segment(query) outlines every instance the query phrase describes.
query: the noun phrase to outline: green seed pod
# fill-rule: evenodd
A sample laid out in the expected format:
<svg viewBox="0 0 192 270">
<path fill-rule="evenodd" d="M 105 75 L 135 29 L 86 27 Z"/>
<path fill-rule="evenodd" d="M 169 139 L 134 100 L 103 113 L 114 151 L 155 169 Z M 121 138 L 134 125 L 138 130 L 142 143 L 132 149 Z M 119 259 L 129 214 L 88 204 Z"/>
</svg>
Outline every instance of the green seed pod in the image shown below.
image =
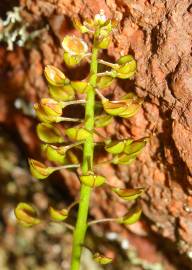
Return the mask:
<svg viewBox="0 0 192 270">
<path fill-rule="evenodd" d="M 106 144 L 105 146 L 105 150 L 109 153 L 114 154 L 119 154 L 123 152 L 124 150 L 126 141 L 124 140 L 120 141 L 111 141 L 111 142 Z"/>
<path fill-rule="evenodd" d="M 53 173 L 56 169 L 52 167 L 48 167 L 46 166 L 42 163 L 33 159 L 28 159 L 29 163 L 30 169 L 32 176 L 38 179 L 44 179 L 48 177 L 51 173 Z"/>
<path fill-rule="evenodd" d="M 78 158 L 76 154 L 71 150 L 70 150 L 68 151 L 67 152 L 67 159 L 68 159 L 70 163 L 75 164 L 79 164 L 80 163 Z"/>
<path fill-rule="evenodd" d="M 85 81 L 71 81 L 71 85 L 76 92 L 80 94 L 82 94 L 86 92 L 86 90 L 88 83 Z"/>
<path fill-rule="evenodd" d="M 102 176 L 99 176 L 91 174 L 89 175 L 84 175 L 80 176 L 80 182 L 87 186 L 94 188 L 94 187 L 98 187 L 102 185 L 106 182 L 106 178 Z"/>
<path fill-rule="evenodd" d="M 49 92 L 52 98 L 57 101 L 69 101 L 74 99 L 75 97 L 75 93 L 73 87 L 72 88 L 71 84 L 65 84 L 65 85 L 61 87 L 57 87 L 50 85 L 49 86 Z"/>
<path fill-rule="evenodd" d="M 122 153 L 118 155 L 117 155 L 113 158 L 112 163 L 118 165 L 128 165 L 132 163 L 136 158 L 135 156 L 133 157 L 123 153 Z"/>
<path fill-rule="evenodd" d="M 39 224 L 41 222 L 39 218 L 38 220 L 37 213 L 37 212 L 35 208 L 34 208 L 30 205 L 26 203 L 20 202 L 15 209 L 15 215 L 20 224 L 24 226 L 25 227 L 31 227 L 31 226 Z"/>
<path fill-rule="evenodd" d="M 138 205 L 137 205 L 133 207 L 128 214 L 123 217 L 118 219 L 117 222 L 121 224 L 130 225 L 136 223 L 140 218 L 142 211 L 141 207 Z"/>
<path fill-rule="evenodd" d="M 69 213 L 67 209 L 63 209 L 59 210 L 52 208 L 54 207 L 49 207 L 49 211 L 50 217 L 53 219 L 51 220 L 58 221 L 65 221 L 63 220 L 67 219 Z"/>
<path fill-rule="evenodd" d="M 51 85 L 56 86 L 60 86 L 64 85 L 64 84 L 66 80 L 66 78 L 63 72 L 62 72 L 58 69 L 55 67 L 51 65 L 47 65 L 45 68 L 44 73 L 47 80 Z"/>
<path fill-rule="evenodd" d="M 83 25 L 77 17 L 75 17 L 72 19 L 74 27 L 79 31 L 82 33 L 86 33 L 90 31 L 89 30 L 85 25 Z"/>
<path fill-rule="evenodd" d="M 113 119 L 113 117 L 109 115 L 102 115 L 95 118 L 95 127 L 103 127 L 107 126 L 112 123 Z"/>
<path fill-rule="evenodd" d="M 110 101 L 107 99 L 103 99 L 102 102 L 104 110 L 109 114 L 115 116 L 119 116 L 119 114 L 124 112 L 126 110 L 126 106 L 124 102 L 118 101 Z"/>
<path fill-rule="evenodd" d="M 63 58 L 64 56 L 64 61 L 67 66 L 71 68 L 72 68 L 78 65 L 82 59 L 82 56 L 74 55 L 69 54 L 71 53 L 65 52 Z"/>
<path fill-rule="evenodd" d="M 135 74 L 137 66 L 136 62 L 132 56 L 131 55 L 127 55 L 119 58 L 118 63 L 117 61 L 118 65 L 112 69 L 115 71 L 116 71 L 116 77 L 123 79 L 127 79 L 132 77 Z"/>
<path fill-rule="evenodd" d="M 60 130 L 54 126 L 50 124 L 45 123 L 41 123 L 37 125 L 37 134 L 40 140 L 47 143 L 63 143 L 64 141 L 63 135 L 62 134 Z"/>
<path fill-rule="evenodd" d="M 36 112 L 37 116 L 41 121 L 46 122 L 58 122 L 62 121 L 62 116 L 61 118 L 62 113 L 62 109 L 63 107 L 62 103 L 61 103 L 49 98 L 43 98 L 40 103 L 36 103 L 34 104 L 34 108 Z"/>
<path fill-rule="evenodd" d="M 58 163 L 62 165 L 67 163 L 66 156 L 66 152 L 68 148 L 67 148 L 64 146 L 59 147 L 51 145 L 45 144 L 43 144 L 41 148 L 43 153 L 49 161 L 52 161 Z"/>
<path fill-rule="evenodd" d="M 112 188 L 112 191 L 116 193 L 121 199 L 123 199 L 127 201 L 131 201 L 136 199 L 142 195 L 144 191 L 144 188 L 127 189 L 118 188 Z"/>
<path fill-rule="evenodd" d="M 110 76 L 101 76 L 103 77 L 98 77 L 97 80 L 97 88 L 100 89 L 106 88 L 109 87 L 113 82 L 114 80 L 115 79 Z"/>
<path fill-rule="evenodd" d="M 90 131 L 86 130 L 85 128 L 73 127 L 72 128 L 68 128 L 66 131 L 66 135 L 72 140 L 77 141 L 82 141 L 87 139 L 90 135 L 91 134 Z"/>
<path fill-rule="evenodd" d="M 110 258 L 99 253 L 95 253 L 93 256 L 93 260 L 98 263 L 103 265 L 108 264 L 112 262 L 112 258 Z"/>
<path fill-rule="evenodd" d="M 137 141 L 135 141 L 128 145 L 126 145 L 124 151 L 127 155 L 132 156 L 137 156 L 143 149 L 146 145 L 147 143 L 147 139 L 145 138 Z"/>
</svg>

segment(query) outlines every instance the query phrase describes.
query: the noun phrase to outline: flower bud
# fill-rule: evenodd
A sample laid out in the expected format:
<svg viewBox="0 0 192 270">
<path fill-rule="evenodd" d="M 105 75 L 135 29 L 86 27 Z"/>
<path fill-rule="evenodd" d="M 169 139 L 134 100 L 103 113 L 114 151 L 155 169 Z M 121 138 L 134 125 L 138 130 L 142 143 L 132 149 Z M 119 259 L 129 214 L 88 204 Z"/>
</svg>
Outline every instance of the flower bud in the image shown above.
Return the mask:
<svg viewBox="0 0 192 270">
<path fill-rule="evenodd" d="M 88 83 L 85 81 L 71 81 L 71 85 L 76 92 L 80 94 L 82 94 L 86 92 L 86 90 Z"/>
<path fill-rule="evenodd" d="M 97 45 L 96 46 L 100 49 L 107 49 L 111 41 L 111 36 L 109 36 L 100 38 L 99 39 L 97 42 Z"/>
<path fill-rule="evenodd" d="M 144 188 L 127 189 L 116 188 L 112 188 L 112 191 L 116 193 L 120 198 L 125 200 L 127 201 L 131 201 L 136 199 L 142 195 L 144 191 Z"/>
<path fill-rule="evenodd" d="M 51 220 L 58 221 L 65 221 L 63 220 L 67 219 L 68 215 L 69 214 L 67 209 L 63 209 L 59 210 L 52 208 L 54 207 L 49 207 L 49 211 L 50 217 L 53 219 Z"/>
<path fill-rule="evenodd" d="M 82 141 L 87 139 L 90 135 L 91 134 L 90 131 L 86 130 L 85 128 L 73 127 L 72 128 L 68 128 L 66 131 L 66 135 L 72 140 L 77 141 Z"/>
<path fill-rule="evenodd" d="M 112 262 L 112 258 L 110 258 L 99 253 L 95 253 L 93 256 L 94 261 L 98 263 L 103 265 L 108 264 Z"/>
<path fill-rule="evenodd" d="M 45 68 L 44 73 L 47 80 L 51 85 L 56 86 L 60 86 L 64 85 L 64 84 L 66 80 L 66 78 L 63 72 L 62 72 L 58 69 L 55 67 L 51 65 L 47 65 Z"/>
<path fill-rule="evenodd" d="M 137 205 L 133 207 L 128 214 L 127 214 L 123 217 L 120 218 L 116 221 L 119 222 L 121 224 L 130 225 L 136 223 L 140 218 L 142 211 L 141 207 L 138 205 Z"/>
<path fill-rule="evenodd" d="M 128 155 L 124 153 L 120 153 L 122 154 L 117 155 L 113 158 L 112 163 L 118 165 L 128 165 L 132 163 L 136 158 L 136 156 L 134 157 Z"/>
<path fill-rule="evenodd" d="M 44 179 L 48 177 L 51 173 L 53 173 L 56 169 L 52 167 L 48 167 L 46 166 L 42 163 L 33 159 L 29 159 L 28 161 L 29 161 L 30 170 L 33 177 L 39 179 Z"/>
<path fill-rule="evenodd" d="M 106 23 L 107 19 L 107 16 L 106 18 L 104 10 L 101 9 L 99 13 L 95 15 L 94 19 L 94 23 L 97 27 L 97 25 L 100 26 L 104 25 Z"/>
<path fill-rule="evenodd" d="M 75 17 L 72 19 L 74 27 L 79 31 L 82 33 L 86 33 L 90 31 L 89 30 L 85 25 L 81 23 L 79 19 L 76 17 Z"/>
<path fill-rule="evenodd" d="M 49 87 L 49 92 L 52 98 L 57 101 L 70 101 L 74 99 L 75 97 L 75 95 L 73 87 L 72 88 L 71 84 L 65 84 L 65 85 L 60 87 L 56 87 L 51 85 Z"/>
<path fill-rule="evenodd" d="M 54 126 L 50 124 L 45 123 L 41 123 L 37 125 L 37 134 L 40 140 L 47 143 L 63 143 L 64 141 L 63 135 L 62 134 L 60 130 Z"/>
<path fill-rule="evenodd" d="M 68 148 L 67 148 L 64 146 L 59 147 L 51 145 L 45 144 L 43 144 L 41 149 L 42 149 L 43 154 L 44 154 L 49 161 L 51 161 L 64 165 L 62 164 L 66 164 L 67 160 L 66 159 L 66 155 L 65 155 Z"/>
<path fill-rule="evenodd" d="M 20 224 L 24 226 L 25 227 L 30 227 L 34 225 L 36 225 L 40 223 L 40 219 L 37 218 L 37 212 L 35 208 L 34 208 L 30 205 L 26 203 L 20 202 L 15 209 L 15 215 Z"/>
<path fill-rule="evenodd" d="M 80 176 L 80 182 L 87 186 L 94 188 L 94 187 L 98 187 L 102 185 L 106 182 L 106 178 L 105 177 L 92 174 L 88 174 L 90 175 L 84 175 Z"/>
<path fill-rule="evenodd" d="M 113 117 L 109 115 L 102 115 L 95 118 L 95 127 L 99 128 L 100 127 L 104 127 L 112 123 L 113 119 Z"/>
<path fill-rule="evenodd" d="M 60 122 L 62 119 L 61 114 L 62 116 L 62 110 L 63 106 L 62 103 L 61 103 L 49 98 L 43 98 L 40 103 L 36 103 L 34 104 L 34 108 L 36 112 L 37 116 L 41 121 L 46 122 Z"/>
<path fill-rule="evenodd" d="M 109 87 L 113 82 L 114 80 L 115 79 L 110 76 L 101 76 L 103 77 L 98 77 L 97 80 L 97 88 L 101 89 Z"/>
</svg>

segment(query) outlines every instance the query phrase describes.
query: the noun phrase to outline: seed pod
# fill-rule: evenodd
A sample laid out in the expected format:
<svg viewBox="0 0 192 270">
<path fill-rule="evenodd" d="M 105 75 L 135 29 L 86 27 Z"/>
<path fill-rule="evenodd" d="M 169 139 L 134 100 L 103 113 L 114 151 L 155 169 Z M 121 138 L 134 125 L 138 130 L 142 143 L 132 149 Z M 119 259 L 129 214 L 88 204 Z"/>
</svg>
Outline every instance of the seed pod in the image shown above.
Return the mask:
<svg viewBox="0 0 192 270">
<path fill-rule="evenodd" d="M 105 150 L 110 153 L 114 154 L 118 154 L 123 152 L 125 145 L 125 141 L 123 140 L 121 141 L 113 141 L 109 143 L 108 142 L 105 146 Z"/>
<path fill-rule="evenodd" d="M 87 186 L 94 188 L 94 187 L 98 187 L 102 185 L 106 182 L 106 178 L 105 177 L 91 174 L 87 175 L 84 175 L 80 176 L 80 182 Z"/>
<path fill-rule="evenodd" d="M 52 161 L 58 163 L 62 165 L 67 163 L 66 154 L 66 152 L 68 148 L 67 148 L 64 146 L 58 147 L 53 145 L 43 144 L 41 148 L 43 153 L 49 161 Z"/>
<path fill-rule="evenodd" d="M 110 258 L 99 253 L 95 253 L 93 256 L 94 261 L 98 263 L 103 265 L 108 264 L 112 262 L 112 258 Z"/>
<path fill-rule="evenodd" d="M 122 154 L 117 155 L 113 158 L 112 163 L 118 165 L 128 165 L 132 163 L 136 158 L 137 157 L 133 157 L 123 153 L 120 153 Z"/>
<path fill-rule="evenodd" d="M 141 207 L 138 205 L 135 206 L 130 210 L 128 214 L 125 215 L 125 216 L 118 219 L 117 222 L 121 224 L 130 225 L 136 223 L 140 218 L 142 211 Z"/>
<path fill-rule="evenodd" d="M 47 65 L 45 68 L 44 73 L 47 80 L 51 85 L 56 86 L 63 86 L 65 84 L 66 78 L 63 72 L 62 72 L 57 68 L 51 65 Z"/>
<path fill-rule="evenodd" d="M 119 114 L 124 112 L 126 109 L 126 107 L 125 102 L 117 101 L 110 101 L 107 99 L 103 99 L 102 102 L 104 110 L 109 114 L 114 116 L 118 116 Z"/>
<path fill-rule="evenodd" d="M 130 156 L 132 156 L 133 157 L 138 155 L 143 149 L 146 145 L 147 141 L 147 139 L 145 138 L 137 141 L 135 141 L 130 144 L 125 146 L 124 152 Z"/>
<path fill-rule="evenodd" d="M 80 94 L 82 94 L 86 92 L 86 90 L 88 83 L 85 81 L 71 81 L 71 85 L 76 92 Z"/>
<path fill-rule="evenodd" d="M 95 118 L 95 127 L 104 127 L 112 123 L 113 119 L 113 117 L 109 115 L 102 115 Z"/>
<path fill-rule="evenodd" d="M 117 72 L 116 75 L 118 78 L 125 79 L 131 78 L 135 73 L 137 66 L 136 62 L 132 56 L 130 55 L 128 55 L 120 57 L 117 63 L 119 64 L 119 66 L 112 68 Z"/>
<path fill-rule="evenodd" d="M 80 163 L 78 158 L 76 154 L 71 150 L 70 150 L 68 151 L 67 152 L 67 159 L 68 159 L 70 163 L 75 164 L 79 164 Z"/>
<path fill-rule="evenodd" d="M 142 195 L 144 191 L 144 188 L 127 189 L 118 188 L 112 188 L 112 191 L 116 193 L 121 199 L 123 199 L 127 201 L 131 201 L 136 199 Z"/>
<path fill-rule="evenodd" d="M 63 209 L 59 210 L 52 208 L 54 207 L 49 207 L 49 213 L 52 219 L 52 220 L 57 221 L 65 221 L 63 220 L 67 219 L 69 213 L 67 209 Z"/>
<path fill-rule="evenodd" d="M 74 27 L 79 31 L 82 33 L 86 33 L 90 31 L 89 30 L 85 25 L 81 23 L 79 19 L 76 17 L 75 17 L 72 19 Z"/>
<path fill-rule="evenodd" d="M 115 79 L 110 76 L 101 76 L 103 77 L 98 77 L 97 80 L 97 88 L 101 89 L 109 87 L 113 82 L 114 80 Z"/>
<path fill-rule="evenodd" d="M 72 128 L 68 128 L 66 131 L 66 135 L 72 140 L 77 141 L 86 140 L 90 135 L 91 134 L 90 131 L 86 130 L 85 128 L 73 127 Z"/>
<path fill-rule="evenodd" d="M 26 203 L 20 202 L 15 209 L 15 215 L 20 224 L 24 226 L 25 227 L 30 227 L 34 225 L 36 225 L 40 223 L 40 219 L 38 219 L 37 214 L 37 212 L 35 208 L 34 208 L 30 205 Z"/>
<path fill-rule="evenodd" d="M 48 177 L 51 173 L 53 173 L 56 169 L 52 167 L 48 167 L 46 166 L 42 163 L 33 159 L 28 159 L 29 163 L 30 169 L 32 176 L 38 179 L 44 179 Z"/>
<path fill-rule="evenodd" d="M 62 103 L 58 102 L 55 101 L 55 100 L 48 98 L 43 98 L 40 103 L 36 103 L 34 104 L 34 108 L 39 119 L 44 122 L 60 122 L 62 119 L 61 114 L 62 116 Z"/>
<path fill-rule="evenodd" d="M 49 85 L 49 92 L 52 98 L 57 101 L 69 101 L 74 99 L 75 97 L 75 95 L 73 87 L 72 88 L 71 84 L 65 84 L 65 85 L 60 87 L 56 87 L 51 85 Z"/>
<path fill-rule="evenodd" d="M 66 52 L 65 52 L 63 58 L 65 63 L 68 67 L 72 68 L 78 65 L 82 59 L 84 57 L 77 55 L 71 55 L 70 53 Z"/>
<path fill-rule="evenodd" d="M 54 126 L 50 124 L 45 123 L 41 123 L 37 125 L 37 134 L 40 140 L 47 143 L 63 143 L 64 141 L 63 135 L 62 134 L 60 130 Z"/>
</svg>

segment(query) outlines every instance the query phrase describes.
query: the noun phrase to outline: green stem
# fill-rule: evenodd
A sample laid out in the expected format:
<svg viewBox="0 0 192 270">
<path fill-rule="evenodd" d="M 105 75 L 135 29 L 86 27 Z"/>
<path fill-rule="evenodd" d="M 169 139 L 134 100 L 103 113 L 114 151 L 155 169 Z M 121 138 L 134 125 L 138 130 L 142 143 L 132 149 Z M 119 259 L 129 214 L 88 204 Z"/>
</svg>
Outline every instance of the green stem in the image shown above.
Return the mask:
<svg viewBox="0 0 192 270">
<path fill-rule="evenodd" d="M 93 138 L 94 120 L 95 95 L 95 91 L 97 75 L 97 65 L 98 65 L 97 61 L 98 49 L 94 46 L 92 53 L 90 72 L 89 88 L 87 92 L 85 112 L 85 128 L 91 132 L 90 136 L 87 139 L 85 145 L 84 143 L 83 157 L 82 170 L 82 174 L 85 175 L 90 171 L 92 171 L 93 164 L 94 144 Z M 82 250 L 86 233 L 87 227 L 88 226 L 87 221 L 89 206 L 90 197 L 92 188 L 82 184 L 81 186 L 79 206 L 76 225 L 74 232 L 73 239 L 72 257 L 71 262 L 71 270 L 79 270 L 80 266 L 80 262 Z M 98 34 L 96 32 L 95 36 Z"/>
</svg>

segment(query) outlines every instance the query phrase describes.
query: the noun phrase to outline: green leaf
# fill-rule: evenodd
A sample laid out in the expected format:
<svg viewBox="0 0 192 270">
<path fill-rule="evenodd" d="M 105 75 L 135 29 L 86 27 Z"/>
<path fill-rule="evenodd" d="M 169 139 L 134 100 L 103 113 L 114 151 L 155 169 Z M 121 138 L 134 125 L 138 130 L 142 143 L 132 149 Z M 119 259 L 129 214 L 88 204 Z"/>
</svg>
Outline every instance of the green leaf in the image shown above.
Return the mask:
<svg viewBox="0 0 192 270">
<path fill-rule="evenodd" d="M 47 65 L 45 68 L 44 73 L 47 80 L 51 85 L 56 86 L 63 86 L 65 84 L 66 78 L 63 72 L 62 72 L 57 68 L 51 65 Z"/>
<path fill-rule="evenodd" d="M 45 123 L 41 123 L 37 125 L 37 134 L 40 140 L 47 143 L 63 143 L 64 141 L 63 135 L 62 134 L 60 130 L 54 126 L 50 124 Z"/>
<path fill-rule="evenodd" d="M 109 115 L 100 115 L 96 117 L 95 118 L 95 127 L 100 128 L 98 127 L 103 127 L 107 126 L 112 123 L 113 119 L 113 117 Z"/>
<path fill-rule="evenodd" d="M 74 89 L 72 88 L 71 84 L 65 84 L 64 86 L 58 87 L 50 85 L 49 86 L 49 92 L 52 98 L 57 101 L 70 101 L 74 99 L 75 97 Z"/>
<path fill-rule="evenodd" d="M 142 211 L 141 207 L 138 205 L 134 206 L 129 212 L 129 213 L 122 217 L 117 220 L 117 222 L 121 224 L 130 225 L 136 223 L 140 218 Z"/>
<path fill-rule="evenodd" d="M 108 264 L 112 262 L 112 258 L 110 258 L 99 253 L 95 253 L 93 256 L 94 261 L 98 263 L 103 265 Z"/>
<path fill-rule="evenodd" d="M 68 128 L 66 131 L 66 135 L 72 140 L 77 141 L 86 140 L 90 135 L 91 134 L 90 131 L 86 130 L 85 128 L 73 127 L 72 128 Z"/>
<path fill-rule="evenodd" d="M 53 173 L 56 169 L 52 167 L 48 167 L 46 166 L 42 163 L 33 159 L 28 159 L 29 163 L 30 169 L 32 176 L 38 179 L 44 179 L 48 177 L 51 173 Z"/>
<path fill-rule="evenodd" d="M 37 212 L 35 208 L 30 205 L 26 203 L 20 202 L 15 209 L 15 215 L 20 224 L 26 227 L 31 227 L 31 226 L 39 224 L 41 222 L 39 218 L 37 216 Z"/>
<path fill-rule="evenodd" d="M 98 187 L 102 185 L 106 182 L 106 178 L 105 177 L 91 174 L 87 175 L 84 175 L 80 176 L 80 180 L 82 184 L 83 182 L 83 184 L 93 188 L 96 187 Z"/>
<path fill-rule="evenodd" d="M 52 219 L 52 220 L 57 221 L 65 221 L 63 220 L 67 219 L 69 213 L 67 209 L 63 209 L 59 210 L 52 208 L 54 207 L 49 207 L 49 213 Z"/>
<path fill-rule="evenodd" d="M 127 201 L 131 201 L 136 199 L 142 195 L 144 191 L 144 188 L 127 189 L 118 188 L 112 188 L 112 191 L 116 193 L 121 199 L 123 199 Z"/>
</svg>

